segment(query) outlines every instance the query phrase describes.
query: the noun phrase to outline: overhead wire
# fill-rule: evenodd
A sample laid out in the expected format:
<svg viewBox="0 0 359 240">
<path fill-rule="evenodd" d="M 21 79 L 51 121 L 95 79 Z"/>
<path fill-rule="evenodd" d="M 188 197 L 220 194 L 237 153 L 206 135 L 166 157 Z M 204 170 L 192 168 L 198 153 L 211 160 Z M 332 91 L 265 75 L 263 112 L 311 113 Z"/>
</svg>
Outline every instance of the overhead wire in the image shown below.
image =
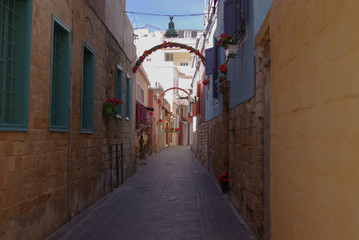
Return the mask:
<svg viewBox="0 0 359 240">
<path fill-rule="evenodd" d="M 138 12 L 128 11 L 124 11 L 127 13 L 135 14 L 140 15 L 144 15 L 157 16 L 174 17 L 180 17 L 197 16 L 203 16 L 204 14 L 205 13 L 200 13 L 184 14 L 166 14 L 150 13 Z"/>
</svg>

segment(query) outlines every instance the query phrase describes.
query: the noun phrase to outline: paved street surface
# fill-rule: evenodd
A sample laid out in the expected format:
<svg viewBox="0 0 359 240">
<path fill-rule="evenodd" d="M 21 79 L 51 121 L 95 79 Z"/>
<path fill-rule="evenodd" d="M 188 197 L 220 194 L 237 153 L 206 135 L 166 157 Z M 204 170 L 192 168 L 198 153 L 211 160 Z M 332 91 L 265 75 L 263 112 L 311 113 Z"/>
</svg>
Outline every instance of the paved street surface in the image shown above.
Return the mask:
<svg viewBox="0 0 359 240">
<path fill-rule="evenodd" d="M 47 239 L 103 239 L 126 240 L 214 240 L 242 240 L 253 239 L 243 222 L 237 215 L 207 172 L 207 170 L 197 162 L 189 147 L 181 147 L 167 148 L 149 158 L 146 165 L 139 168 L 136 175 L 127 180 L 119 189 L 107 196 L 86 210 Z"/>
</svg>

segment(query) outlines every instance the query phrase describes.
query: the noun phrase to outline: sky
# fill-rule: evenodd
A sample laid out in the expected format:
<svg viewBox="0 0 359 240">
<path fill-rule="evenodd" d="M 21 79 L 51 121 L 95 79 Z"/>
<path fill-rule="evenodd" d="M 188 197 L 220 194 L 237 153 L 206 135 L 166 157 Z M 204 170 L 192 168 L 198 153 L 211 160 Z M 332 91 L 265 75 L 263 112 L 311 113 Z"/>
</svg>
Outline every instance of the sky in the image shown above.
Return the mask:
<svg viewBox="0 0 359 240">
<path fill-rule="evenodd" d="M 126 11 L 146 13 L 151 13 L 168 15 L 189 14 L 200 13 L 204 13 L 205 3 L 206 0 L 126 0 Z M 168 24 L 170 20 L 168 16 L 152 16 L 132 14 L 133 13 L 127 13 L 132 25 L 135 29 L 147 26 L 151 26 L 155 27 L 150 30 L 153 31 L 157 28 L 164 30 L 168 29 Z M 173 20 L 175 24 L 175 29 L 185 29 L 204 30 L 204 25 L 203 16 L 195 16 L 177 17 L 175 16 Z"/>
</svg>

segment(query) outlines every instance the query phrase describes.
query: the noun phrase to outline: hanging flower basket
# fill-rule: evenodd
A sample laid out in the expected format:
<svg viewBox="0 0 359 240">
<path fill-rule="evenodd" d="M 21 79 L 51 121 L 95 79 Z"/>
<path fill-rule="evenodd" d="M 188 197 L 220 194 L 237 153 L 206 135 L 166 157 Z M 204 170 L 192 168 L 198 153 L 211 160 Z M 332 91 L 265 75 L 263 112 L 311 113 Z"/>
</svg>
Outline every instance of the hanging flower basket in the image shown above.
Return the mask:
<svg viewBox="0 0 359 240">
<path fill-rule="evenodd" d="M 227 171 L 224 172 L 224 173 L 220 175 L 218 179 L 221 185 L 222 192 L 224 193 L 228 193 L 229 189 L 229 175 Z"/>
<path fill-rule="evenodd" d="M 104 102 L 103 105 L 103 116 L 110 116 L 115 119 L 116 119 L 117 114 L 116 107 L 118 104 L 122 104 L 123 102 L 121 100 L 114 98 L 113 99 L 109 99 Z"/>
<path fill-rule="evenodd" d="M 226 57 L 227 58 L 234 58 L 237 54 L 239 47 L 239 45 L 235 44 L 236 45 L 232 44 L 228 44 L 227 46 L 228 47 L 224 49 Z"/>
</svg>

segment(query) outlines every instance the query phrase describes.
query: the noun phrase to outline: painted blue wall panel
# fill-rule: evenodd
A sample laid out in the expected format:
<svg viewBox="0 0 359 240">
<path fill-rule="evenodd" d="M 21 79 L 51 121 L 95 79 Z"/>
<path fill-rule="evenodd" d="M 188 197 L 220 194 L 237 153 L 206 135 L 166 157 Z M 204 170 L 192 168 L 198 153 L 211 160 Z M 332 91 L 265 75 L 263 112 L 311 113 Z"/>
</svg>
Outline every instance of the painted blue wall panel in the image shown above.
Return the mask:
<svg viewBox="0 0 359 240">
<path fill-rule="evenodd" d="M 254 96 L 254 41 L 255 35 L 259 29 L 270 7 L 272 0 L 264 0 L 260 1 L 247 1 L 247 13 L 246 11 L 248 37 L 243 45 L 239 50 L 237 56 L 229 61 L 228 68 L 227 79 L 230 80 L 230 108 L 233 108 Z M 212 84 L 210 84 L 210 92 L 206 92 L 206 121 L 210 120 L 219 116 L 222 114 L 222 95 L 219 93 L 217 101 L 213 97 L 213 92 L 214 88 Z M 224 1 L 220 1 L 218 5 L 219 6 L 217 20 L 217 29 L 215 29 L 214 36 L 218 36 L 224 32 Z M 217 66 L 225 62 L 224 50 L 221 47 L 217 64 Z M 210 75 L 210 82 L 213 83 L 213 75 Z"/>
<path fill-rule="evenodd" d="M 254 31 L 255 35 L 257 34 L 264 20 L 271 5 L 272 4 L 272 0 L 262 0 L 260 1 L 254 1 Z"/>
</svg>

